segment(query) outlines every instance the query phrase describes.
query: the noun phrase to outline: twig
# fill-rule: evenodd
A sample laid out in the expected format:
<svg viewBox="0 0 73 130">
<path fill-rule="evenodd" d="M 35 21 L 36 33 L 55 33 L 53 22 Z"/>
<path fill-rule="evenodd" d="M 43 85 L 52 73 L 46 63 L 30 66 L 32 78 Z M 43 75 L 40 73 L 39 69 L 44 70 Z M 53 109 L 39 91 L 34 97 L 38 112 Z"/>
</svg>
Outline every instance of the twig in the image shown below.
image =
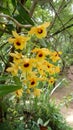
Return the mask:
<svg viewBox="0 0 73 130">
<path fill-rule="evenodd" d="M 59 15 L 52 3 L 51 0 L 49 2 L 49 3 L 53 10 L 54 10 L 55 14 L 60 22 L 61 22 L 62 27 L 65 28 L 64 24 L 59 16 Z M 66 30 L 69 35 L 71 35 L 69 31 L 67 30 Z"/>
<path fill-rule="evenodd" d="M 32 16 L 35 9 L 36 5 L 38 1 L 39 0 L 34 0 L 32 6 L 30 10 L 30 16 Z"/>
<path fill-rule="evenodd" d="M 6 19 L 10 19 L 11 20 L 19 27 L 24 28 L 28 28 L 32 26 L 30 25 L 24 25 L 20 23 L 16 20 L 8 15 L 4 14 L 1 14 L 0 12 L 0 17 L 5 17 Z"/>
<path fill-rule="evenodd" d="M 49 29 L 50 31 L 52 29 L 55 23 L 57 16 L 55 12 L 55 16 L 53 20 Z M 57 12 L 60 13 L 60 9 L 63 4 L 64 0 L 62 0 L 61 4 Z"/>
<path fill-rule="evenodd" d="M 66 30 L 67 29 L 72 27 L 73 25 L 72 23 L 71 25 L 69 25 L 65 27 L 60 30 L 58 30 L 54 33 L 50 36 L 53 36 L 61 32 Z"/>
<path fill-rule="evenodd" d="M 70 1 L 65 4 L 64 5 L 65 0 L 62 0 L 61 4 L 58 9 L 56 13 L 56 11 L 53 5 L 52 7 L 55 12 L 55 16 L 53 22 L 52 22 L 50 27 L 49 29 L 50 31 L 53 27 L 55 23 L 55 21 L 57 17 L 58 14 L 59 17 L 59 15 L 64 8 L 68 6 L 66 5 L 68 5 Z M 70 22 L 73 18 L 73 17 L 71 18 L 65 23 L 63 23 L 63 24 L 59 30 L 63 29 L 61 28 L 66 28 L 64 26 Z M 71 34 L 69 33 L 68 31 L 69 35 Z M 60 21 L 61 23 L 61 18 Z M 51 4 L 52 4 L 52 3 L 51 2 Z M 59 13 L 57 13 L 57 12 L 58 12 Z"/>
</svg>

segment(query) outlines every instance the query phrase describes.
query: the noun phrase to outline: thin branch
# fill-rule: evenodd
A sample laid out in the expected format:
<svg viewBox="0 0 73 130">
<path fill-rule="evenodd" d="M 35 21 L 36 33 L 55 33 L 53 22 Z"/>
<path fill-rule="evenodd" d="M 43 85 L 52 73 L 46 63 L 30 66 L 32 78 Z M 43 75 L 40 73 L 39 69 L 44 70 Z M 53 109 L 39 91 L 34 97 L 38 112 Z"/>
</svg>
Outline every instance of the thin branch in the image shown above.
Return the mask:
<svg viewBox="0 0 73 130">
<path fill-rule="evenodd" d="M 49 2 L 50 5 L 53 9 L 58 19 L 61 23 L 63 28 L 65 28 L 65 27 L 60 17 L 59 16 L 58 12 L 57 12 L 52 3 L 51 0 Z M 67 31 L 70 36 L 71 34 Z"/>
<path fill-rule="evenodd" d="M 63 27 L 65 28 L 60 27 L 56 32 L 51 35 L 52 36 L 53 36 L 67 29 L 72 27 L 73 25 L 73 24 L 67 26 L 66 26 L 66 25 L 73 20 L 73 17 L 72 17 L 65 23 L 63 23 L 65 24 L 63 25 L 67 27 Z"/>
<path fill-rule="evenodd" d="M 62 0 L 61 4 L 58 9 L 57 12 L 58 12 L 58 16 L 64 8 L 68 6 L 66 5 L 68 5 L 70 1 L 65 4 L 64 5 L 65 0 Z M 57 17 L 56 13 L 55 12 L 55 16 L 52 22 L 51 21 L 51 25 L 49 29 L 50 31 L 52 29 L 55 23 L 55 21 Z M 68 22 L 62 25 L 65 25 L 73 19 L 73 16 L 71 19 L 67 21 Z M 62 28 L 62 27 L 61 26 L 61 28 Z"/>
<path fill-rule="evenodd" d="M 58 9 L 59 12 L 57 13 L 60 13 L 64 5 L 65 0 L 62 0 L 62 1 Z"/>
<path fill-rule="evenodd" d="M 58 13 L 53 5 L 53 4 L 50 0 L 49 2 L 50 6 L 51 6 L 55 13 L 55 14 L 61 23 L 63 27 L 63 25 L 62 20 L 60 18 L 58 14 Z"/>
<path fill-rule="evenodd" d="M 67 1 L 66 4 L 64 4 L 65 0 L 62 0 L 62 2 L 58 10 L 59 10 L 58 14 L 60 14 L 63 9 L 64 11 L 64 7 L 65 9 L 71 1 Z"/>
<path fill-rule="evenodd" d="M 61 32 L 67 29 L 72 27 L 73 25 L 72 23 L 71 25 L 69 25 L 60 30 L 57 31 L 50 36 L 53 36 L 60 33 Z"/>
<path fill-rule="evenodd" d="M 1 14 L 0 12 L 0 17 L 3 17 L 9 20 L 9 19 L 13 21 L 17 26 L 23 28 L 28 28 L 32 26 L 30 25 L 24 25 L 20 23 L 16 20 L 8 15 L 4 14 Z"/>
<path fill-rule="evenodd" d="M 53 20 L 49 29 L 50 31 L 52 29 L 55 23 L 57 16 L 55 12 L 55 16 Z M 62 0 L 61 4 L 57 12 L 59 13 L 60 11 L 60 9 L 63 4 L 64 0 Z"/>
<path fill-rule="evenodd" d="M 21 0 L 21 4 L 24 5 L 26 2 L 26 0 Z"/>
<path fill-rule="evenodd" d="M 57 34 L 63 31 L 64 30 L 65 30 L 73 26 L 73 24 L 69 25 L 63 28 L 61 26 L 60 29 L 53 34 L 53 37 L 56 33 Z M 65 24 L 64 22 L 64 26 L 70 22 L 71 22 L 72 19 L 73 21 L 73 17 L 71 17 Z M 61 30 L 61 28 L 62 28 L 62 29 Z"/>
<path fill-rule="evenodd" d="M 30 16 L 32 16 L 36 6 L 38 2 L 38 0 L 34 0 L 30 10 Z"/>
<path fill-rule="evenodd" d="M 64 26 L 73 20 L 73 17 L 71 17 L 65 24 L 64 22 Z"/>
</svg>

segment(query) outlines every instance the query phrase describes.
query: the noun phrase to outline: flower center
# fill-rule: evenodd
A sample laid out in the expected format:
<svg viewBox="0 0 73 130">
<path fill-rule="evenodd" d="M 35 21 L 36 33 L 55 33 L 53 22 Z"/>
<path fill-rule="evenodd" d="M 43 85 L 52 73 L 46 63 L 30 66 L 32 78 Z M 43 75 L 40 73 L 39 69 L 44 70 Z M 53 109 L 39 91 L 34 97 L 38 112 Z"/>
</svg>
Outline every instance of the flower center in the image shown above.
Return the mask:
<svg viewBox="0 0 73 130">
<path fill-rule="evenodd" d="M 50 68 L 50 65 L 47 65 L 48 68 Z"/>
<path fill-rule="evenodd" d="M 20 42 L 16 42 L 16 43 L 19 47 L 21 44 Z"/>
<path fill-rule="evenodd" d="M 34 85 L 36 83 L 33 81 L 32 80 L 31 85 Z"/>
<path fill-rule="evenodd" d="M 53 80 L 49 81 L 52 83 L 53 83 Z"/>
<path fill-rule="evenodd" d="M 29 67 L 29 63 L 25 63 L 24 66 L 25 67 Z"/>
<path fill-rule="evenodd" d="M 42 57 L 44 55 L 41 53 L 40 52 L 39 57 Z"/>
<path fill-rule="evenodd" d="M 59 56 L 57 55 L 59 54 L 55 54 L 55 57 Z"/>
<path fill-rule="evenodd" d="M 40 34 L 44 31 L 40 28 L 38 28 L 37 32 Z"/>
<path fill-rule="evenodd" d="M 19 60 L 19 58 L 15 57 L 15 60 Z"/>
</svg>

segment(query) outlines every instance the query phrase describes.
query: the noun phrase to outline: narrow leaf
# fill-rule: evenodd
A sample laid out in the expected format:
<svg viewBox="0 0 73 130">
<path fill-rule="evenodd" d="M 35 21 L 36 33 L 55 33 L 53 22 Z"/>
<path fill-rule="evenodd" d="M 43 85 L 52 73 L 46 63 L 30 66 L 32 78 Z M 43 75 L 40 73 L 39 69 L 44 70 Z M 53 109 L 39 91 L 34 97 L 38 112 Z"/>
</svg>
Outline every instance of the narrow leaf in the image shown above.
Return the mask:
<svg viewBox="0 0 73 130">
<path fill-rule="evenodd" d="M 3 96 L 7 94 L 15 91 L 22 88 L 22 86 L 14 85 L 10 85 L 0 84 L 0 96 Z"/>
<path fill-rule="evenodd" d="M 13 6 L 16 7 L 16 0 L 11 0 Z"/>
<path fill-rule="evenodd" d="M 19 86 L 19 85 L 22 86 L 22 84 L 19 77 L 15 76 L 14 75 L 13 79 L 15 83 L 15 84 Z"/>
<path fill-rule="evenodd" d="M 5 8 L 1 6 L 0 7 L 0 12 L 7 14 L 10 14 L 9 10 L 7 9 L 9 8 Z"/>
<path fill-rule="evenodd" d="M 21 17 L 30 24 L 33 25 L 34 25 L 34 23 L 32 19 L 30 17 L 28 12 L 18 0 L 17 7 L 17 9 Z"/>
<path fill-rule="evenodd" d="M 17 14 L 16 14 L 12 17 L 15 18 L 19 23 L 23 24 L 27 24 L 27 21 L 24 21 L 26 20 L 22 18 L 21 15 Z"/>
</svg>

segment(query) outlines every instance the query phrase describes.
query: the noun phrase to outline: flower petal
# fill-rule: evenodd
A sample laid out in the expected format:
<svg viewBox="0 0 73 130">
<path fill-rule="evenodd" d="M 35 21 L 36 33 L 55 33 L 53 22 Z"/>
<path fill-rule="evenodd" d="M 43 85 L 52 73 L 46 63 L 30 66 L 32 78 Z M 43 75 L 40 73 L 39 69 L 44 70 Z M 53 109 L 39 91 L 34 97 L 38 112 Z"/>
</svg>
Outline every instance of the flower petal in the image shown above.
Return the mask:
<svg viewBox="0 0 73 130">
<path fill-rule="evenodd" d="M 12 33 L 15 38 L 18 37 L 19 37 L 19 36 L 16 31 L 12 31 Z"/>
<path fill-rule="evenodd" d="M 15 38 L 9 38 L 8 41 L 9 42 L 13 43 L 15 40 Z"/>
</svg>

